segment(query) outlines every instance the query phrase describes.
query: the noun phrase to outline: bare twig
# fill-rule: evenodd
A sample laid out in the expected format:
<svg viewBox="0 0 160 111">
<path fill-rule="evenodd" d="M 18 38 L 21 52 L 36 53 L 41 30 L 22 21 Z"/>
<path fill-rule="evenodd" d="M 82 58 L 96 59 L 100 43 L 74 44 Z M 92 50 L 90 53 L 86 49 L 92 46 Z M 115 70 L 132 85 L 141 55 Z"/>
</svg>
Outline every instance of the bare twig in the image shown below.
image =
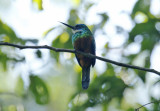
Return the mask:
<svg viewBox="0 0 160 111">
<path fill-rule="evenodd" d="M 139 111 L 139 109 L 147 105 L 154 103 L 158 103 L 160 101 L 155 101 L 153 102 L 147 103 L 138 108 L 135 109 L 135 111 Z"/>
<path fill-rule="evenodd" d="M 0 42 L 0 45 L 10 46 L 15 47 L 21 49 L 48 49 L 52 50 L 56 52 L 65 52 L 74 53 L 81 54 L 88 57 L 93 58 L 99 59 L 99 60 L 103 61 L 116 65 L 129 68 L 136 69 L 144 71 L 146 71 L 154 73 L 160 76 L 160 72 L 157 71 L 153 69 L 150 69 L 137 66 L 127 64 L 118 62 L 104 58 L 90 54 L 91 53 L 85 53 L 83 52 L 70 49 L 57 48 L 46 45 L 40 46 L 27 46 L 14 44 L 6 42 Z"/>
</svg>

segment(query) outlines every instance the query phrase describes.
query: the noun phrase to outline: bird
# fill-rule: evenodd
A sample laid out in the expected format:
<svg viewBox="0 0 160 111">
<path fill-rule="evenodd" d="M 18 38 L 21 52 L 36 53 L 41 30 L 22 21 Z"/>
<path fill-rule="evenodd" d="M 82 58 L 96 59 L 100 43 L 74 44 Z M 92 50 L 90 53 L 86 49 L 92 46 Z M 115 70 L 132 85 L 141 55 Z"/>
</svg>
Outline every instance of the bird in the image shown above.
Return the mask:
<svg viewBox="0 0 160 111">
<path fill-rule="evenodd" d="M 74 26 L 72 26 L 62 22 L 59 22 L 66 26 L 72 29 L 73 33 L 72 38 L 72 44 L 74 48 L 76 51 L 80 51 L 85 53 L 89 53 L 95 55 L 96 55 L 96 46 L 94 37 L 92 33 L 89 29 L 85 24 L 77 24 Z M 90 69 L 91 65 L 93 68 L 96 62 L 96 59 L 94 58 L 90 58 L 80 54 L 75 54 L 77 60 L 82 69 L 82 88 L 85 89 L 83 90 L 88 89 L 90 81 Z"/>
</svg>

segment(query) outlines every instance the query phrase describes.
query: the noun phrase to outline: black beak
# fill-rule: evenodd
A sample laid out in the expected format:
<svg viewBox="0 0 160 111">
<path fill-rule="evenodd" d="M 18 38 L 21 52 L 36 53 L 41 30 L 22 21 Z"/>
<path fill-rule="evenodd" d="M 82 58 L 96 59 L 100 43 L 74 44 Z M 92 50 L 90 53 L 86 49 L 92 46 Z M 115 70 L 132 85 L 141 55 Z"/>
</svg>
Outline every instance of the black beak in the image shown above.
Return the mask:
<svg viewBox="0 0 160 111">
<path fill-rule="evenodd" d="M 75 28 L 75 27 L 62 22 L 59 23 L 61 23 L 74 30 Z"/>
</svg>

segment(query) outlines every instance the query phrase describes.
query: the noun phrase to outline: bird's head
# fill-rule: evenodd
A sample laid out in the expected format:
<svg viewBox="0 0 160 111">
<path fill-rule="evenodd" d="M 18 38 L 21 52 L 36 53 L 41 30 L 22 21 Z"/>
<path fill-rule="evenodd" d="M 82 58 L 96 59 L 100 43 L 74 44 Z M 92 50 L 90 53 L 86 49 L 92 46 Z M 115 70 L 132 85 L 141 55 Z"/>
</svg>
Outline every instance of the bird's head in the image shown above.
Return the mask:
<svg viewBox="0 0 160 111">
<path fill-rule="evenodd" d="M 86 25 L 84 24 L 78 24 L 74 26 L 72 26 L 62 22 L 59 23 L 63 23 L 61 24 L 65 25 L 73 30 L 73 33 L 86 31 L 90 31 Z"/>
</svg>

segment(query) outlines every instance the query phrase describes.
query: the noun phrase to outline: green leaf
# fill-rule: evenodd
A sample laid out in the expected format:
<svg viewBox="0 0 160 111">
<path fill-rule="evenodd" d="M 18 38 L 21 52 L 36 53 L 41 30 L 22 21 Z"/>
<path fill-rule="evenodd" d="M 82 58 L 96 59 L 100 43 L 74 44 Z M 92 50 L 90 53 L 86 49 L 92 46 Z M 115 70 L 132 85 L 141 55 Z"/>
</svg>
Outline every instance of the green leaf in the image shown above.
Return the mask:
<svg viewBox="0 0 160 111">
<path fill-rule="evenodd" d="M 159 111 L 160 109 L 160 100 L 159 102 L 158 98 L 151 97 L 151 101 L 155 103 L 152 103 L 153 107 L 152 108 L 153 111 Z"/>
<path fill-rule="evenodd" d="M 147 15 L 149 15 L 150 5 L 151 0 L 138 0 L 135 5 L 132 12 L 131 17 L 134 18 L 136 14 L 136 12 L 140 11 L 146 14 Z"/>
<path fill-rule="evenodd" d="M 36 8 L 39 10 L 43 10 L 42 2 L 44 1 L 41 0 L 32 0 L 33 4 L 36 4 Z"/>
<path fill-rule="evenodd" d="M 102 14 L 98 14 L 102 17 L 101 27 L 102 29 L 107 21 L 108 21 L 109 17 L 107 13 L 100 13 Z"/>
<path fill-rule="evenodd" d="M 24 43 L 26 42 L 16 36 L 15 32 L 6 24 L 4 23 L 0 20 L 0 35 L 3 35 L 4 39 L 3 37 L 4 41 L 8 42 L 17 43 L 25 44 Z"/>
<path fill-rule="evenodd" d="M 89 4 L 86 4 L 85 10 L 87 11 L 95 4 L 91 3 L 87 3 Z"/>
<path fill-rule="evenodd" d="M 135 70 L 136 74 L 138 74 L 138 75 L 143 82 L 145 83 L 146 81 L 146 72 L 145 71 Z"/>
<path fill-rule="evenodd" d="M 40 58 L 42 57 L 42 54 L 40 50 L 37 50 L 36 53 L 37 57 Z"/>
<path fill-rule="evenodd" d="M 47 104 L 49 101 L 49 95 L 47 87 L 45 83 L 42 79 L 37 76 L 31 75 L 30 78 L 30 87 L 29 85 L 30 90 L 33 94 L 35 98 L 37 103 L 40 104 Z"/>
<path fill-rule="evenodd" d="M 51 31 L 55 29 L 55 27 L 51 28 L 46 31 L 42 34 L 44 38 L 45 37 L 51 32 Z"/>
<path fill-rule="evenodd" d="M 142 52 L 144 50 L 149 50 L 151 52 L 154 47 L 154 46 L 156 43 L 157 42 L 156 39 L 149 37 L 145 38 L 142 42 L 141 47 Z"/>
<path fill-rule="evenodd" d="M 15 90 L 16 94 L 20 95 L 18 96 L 23 96 L 24 94 L 24 84 L 23 80 L 19 75 L 16 85 Z"/>
<path fill-rule="evenodd" d="M 160 33 L 156 30 L 155 25 L 157 20 L 155 19 L 150 19 L 148 22 L 144 23 L 136 24 L 132 30 L 129 34 L 130 36 L 129 40 L 132 41 L 134 41 L 135 36 L 138 35 L 145 35 L 146 38 L 146 35 L 150 36 L 150 38 L 155 38 L 157 36 L 158 38 Z"/>
<path fill-rule="evenodd" d="M 4 70 L 6 71 L 7 69 L 7 62 L 9 59 L 6 54 L 2 53 L 0 49 L 0 62 L 2 65 Z"/>
</svg>

